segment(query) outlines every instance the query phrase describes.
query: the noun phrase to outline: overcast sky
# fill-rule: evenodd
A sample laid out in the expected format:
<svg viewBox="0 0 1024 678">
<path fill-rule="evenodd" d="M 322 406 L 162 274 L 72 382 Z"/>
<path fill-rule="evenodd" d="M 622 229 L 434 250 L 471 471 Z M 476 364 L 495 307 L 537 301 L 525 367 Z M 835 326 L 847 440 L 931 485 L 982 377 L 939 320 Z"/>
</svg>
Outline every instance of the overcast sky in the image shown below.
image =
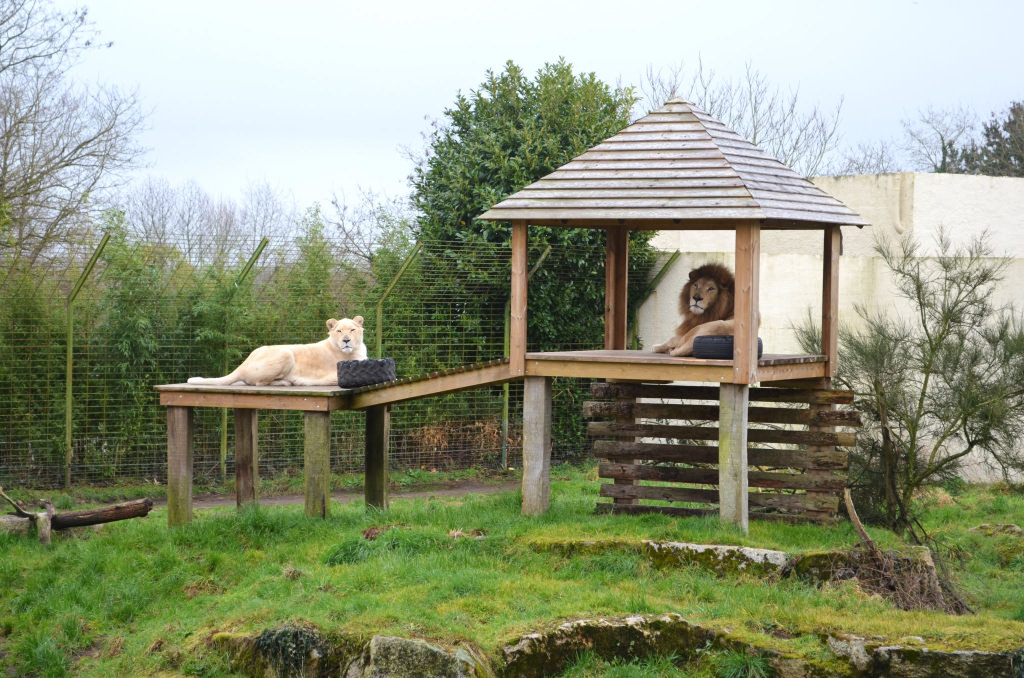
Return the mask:
<svg viewBox="0 0 1024 678">
<path fill-rule="evenodd" d="M 405 194 L 411 166 L 404 149 L 421 150 L 430 121 L 440 119 L 459 91 L 467 93 L 479 85 L 488 69 L 501 70 L 509 59 L 532 75 L 544 64 L 565 56 L 577 72 L 594 72 L 607 83 L 639 84 L 647 68 L 702 63 L 723 77 L 740 77 L 748 62 L 782 89 L 799 88 L 801 102 L 830 110 L 843 98 L 841 130 L 845 143 L 872 142 L 900 135 L 900 122 L 925 107 L 970 106 L 984 120 L 1024 96 L 1024 3 L 1019 0 L 873 0 L 819 1 L 751 0 L 570 2 L 522 0 L 515 2 L 292 0 L 288 3 L 251 0 L 87 0 L 90 18 L 113 48 L 92 53 L 76 74 L 86 80 L 136 89 L 150 117 L 141 143 L 150 149 L 142 175 L 160 176 L 177 185 L 192 179 L 212 195 L 238 200 L 248 183 L 266 181 L 304 207 L 338 193 L 353 201 L 363 189 L 394 196 Z M 82 3 L 56 0 L 60 8 Z"/>
</svg>

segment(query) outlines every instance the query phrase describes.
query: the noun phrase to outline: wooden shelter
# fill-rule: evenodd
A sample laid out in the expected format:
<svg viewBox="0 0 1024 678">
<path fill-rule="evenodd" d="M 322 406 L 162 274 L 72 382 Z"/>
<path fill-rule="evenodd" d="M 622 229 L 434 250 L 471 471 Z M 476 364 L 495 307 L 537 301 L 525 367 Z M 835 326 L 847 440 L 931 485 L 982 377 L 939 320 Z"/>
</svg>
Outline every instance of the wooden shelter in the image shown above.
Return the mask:
<svg viewBox="0 0 1024 678">
<path fill-rule="evenodd" d="M 512 248 L 510 377 L 525 379 L 523 511 L 538 514 L 548 509 L 548 469 L 550 458 L 551 376 L 603 378 L 608 380 L 713 382 L 719 384 L 719 510 L 723 520 L 747 526 L 747 427 L 750 384 L 773 382 L 827 387 L 836 370 L 837 346 L 838 269 L 841 225 L 865 226 L 867 221 L 802 177 L 684 99 L 675 99 L 485 212 L 480 219 L 512 222 Z M 727 230 L 735 231 L 735 346 L 733 360 L 705 360 L 626 350 L 627 234 L 636 229 Z M 605 328 L 604 350 L 530 354 L 527 350 L 527 246 L 529 225 L 604 229 L 607 234 Z M 822 354 L 757 356 L 760 233 L 774 228 L 823 232 L 822 311 Z"/>
</svg>

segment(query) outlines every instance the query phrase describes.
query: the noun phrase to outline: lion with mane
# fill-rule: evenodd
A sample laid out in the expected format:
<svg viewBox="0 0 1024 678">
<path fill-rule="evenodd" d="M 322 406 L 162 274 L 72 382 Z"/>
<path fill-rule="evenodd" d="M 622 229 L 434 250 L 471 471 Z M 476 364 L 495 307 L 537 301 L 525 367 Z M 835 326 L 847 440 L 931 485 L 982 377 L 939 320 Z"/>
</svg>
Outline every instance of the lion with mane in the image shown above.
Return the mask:
<svg viewBox="0 0 1024 678">
<path fill-rule="evenodd" d="M 673 356 L 692 356 L 694 338 L 705 335 L 734 335 L 734 293 L 735 281 L 732 272 L 722 264 L 708 263 L 690 271 L 688 281 L 681 291 L 679 298 L 679 309 L 682 319 L 673 336 L 663 343 L 652 347 L 655 353 L 668 353 Z"/>
</svg>

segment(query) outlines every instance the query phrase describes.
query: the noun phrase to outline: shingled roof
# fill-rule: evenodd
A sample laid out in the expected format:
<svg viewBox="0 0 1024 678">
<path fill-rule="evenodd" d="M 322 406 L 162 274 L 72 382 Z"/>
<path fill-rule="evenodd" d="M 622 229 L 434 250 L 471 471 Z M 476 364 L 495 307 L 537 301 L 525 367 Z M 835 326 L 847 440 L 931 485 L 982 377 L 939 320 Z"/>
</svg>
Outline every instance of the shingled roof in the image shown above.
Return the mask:
<svg viewBox="0 0 1024 678">
<path fill-rule="evenodd" d="M 635 227 L 676 229 L 725 227 L 736 220 L 761 220 L 763 228 L 815 228 L 827 224 L 866 226 L 867 222 L 845 205 L 687 101 L 678 97 L 546 176 L 495 205 L 479 218 L 494 221 L 524 220 L 535 225 L 591 227 L 625 224 Z"/>
</svg>

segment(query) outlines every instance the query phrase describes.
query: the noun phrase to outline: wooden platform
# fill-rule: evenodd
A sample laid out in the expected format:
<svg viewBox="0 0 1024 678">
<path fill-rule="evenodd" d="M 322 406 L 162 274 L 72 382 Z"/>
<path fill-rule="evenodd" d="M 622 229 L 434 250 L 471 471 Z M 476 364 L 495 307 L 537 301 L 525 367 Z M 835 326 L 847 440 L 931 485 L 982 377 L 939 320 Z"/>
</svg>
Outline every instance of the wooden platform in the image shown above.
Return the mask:
<svg viewBox="0 0 1024 678">
<path fill-rule="evenodd" d="M 526 372 L 527 376 L 558 377 L 583 377 L 637 381 L 684 381 L 718 383 L 732 383 L 734 375 L 733 361 L 677 357 L 637 350 L 592 350 L 586 351 L 526 353 Z M 758 361 L 757 380 L 763 382 L 826 377 L 827 368 L 826 356 L 810 354 L 764 354 Z"/>
<path fill-rule="evenodd" d="M 326 516 L 328 505 L 330 411 L 358 410 L 366 413 L 366 502 L 379 508 L 387 508 L 388 443 L 391 407 L 396 403 L 521 379 L 536 383 L 555 377 L 573 377 L 628 381 L 682 381 L 730 384 L 735 376 L 732 361 L 680 358 L 636 350 L 596 350 L 525 354 L 524 372 L 518 374 L 507 358 L 356 389 L 345 389 L 334 386 L 218 386 L 181 383 L 155 386 L 168 417 L 168 520 L 171 525 L 189 522 L 192 511 L 192 407 L 230 408 L 234 410 L 236 438 L 236 491 L 239 506 L 255 501 L 258 471 L 257 410 L 303 411 L 305 415 L 306 513 L 312 516 Z M 765 355 L 758 362 L 755 375 L 763 382 L 826 377 L 827 365 L 824 355 Z M 538 431 L 538 450 L 547 446 L 545 434 Z M 550 402 L 532 403 L 543 411 L 550 411 Z M 551 400 L 542 387 L 540 401 Z M 531 493 L 524 476 L 524 496 Z"/>
</svg>

